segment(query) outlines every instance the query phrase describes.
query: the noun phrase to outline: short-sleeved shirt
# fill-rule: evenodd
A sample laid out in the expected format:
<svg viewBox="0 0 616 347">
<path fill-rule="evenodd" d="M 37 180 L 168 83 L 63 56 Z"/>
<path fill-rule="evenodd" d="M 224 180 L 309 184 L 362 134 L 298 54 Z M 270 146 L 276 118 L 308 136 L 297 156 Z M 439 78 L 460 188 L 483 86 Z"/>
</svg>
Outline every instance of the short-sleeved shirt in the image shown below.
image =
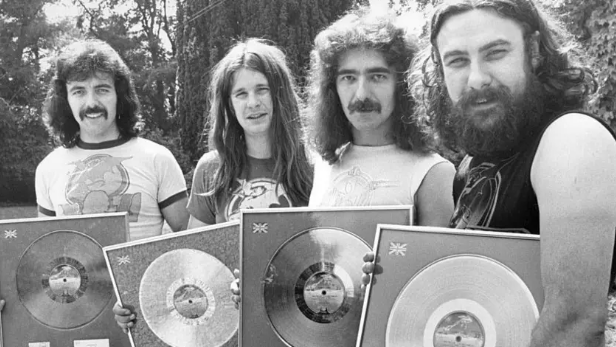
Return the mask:
<svg viewBox="0 0 616 347">
<path fill-rule="evenodd" d="M 161 210 L 186 196 L 186 183 L 180 167 L 173 155 L 167 148 L 143 138 L 129 138 L 94 144 L 80 142 L 73 148 L 57 148 L 40 162 L 36 171 L 36 192 L 38 208 L 41 213 L 50 216 L 76 215 L 113 212 L 129 212 L 130 240 L 135 240 L 160 235 L 162 231 L 163 221 Z"/>
<path fill-rule="evenodd" d="M 453 165 L 436 153 L 421 153 L 403 150 L 394 144 L 383 146 L 360 146 L 349 144 L 343 151 L 339 160 L 334 165 L 321 160 L 316 163 L 313 189 L 310 198 L 309 206 L 313 207 L 326 206 L 366 206 L 389 205 L 414 205 L 416 193 L 428 171 L 435 165 L 443 162 Z"/>
<path fill-rule="evenodd" d="M 206 224 L 214 224 L 239 219 L 241 209 L 288 207 L 306 206 L 308 201 L 293 201 L 286 192 L 282 184 L 278 184 L 273 175 L 275 163 L 274 159 L 259 159 L 248 156 L 247 164 L 242 173 L 236 180 L 229 194 L 223 194 L 216 202 L 212 194 L 214 187 L 214 179 L 217 171 L 220 166 L 220 159 L 217 151 L 212 151 L 203 155 L 195 169 L 191 192 L 188 204 L 188 210 L 191 215 Z"/>
</svg>

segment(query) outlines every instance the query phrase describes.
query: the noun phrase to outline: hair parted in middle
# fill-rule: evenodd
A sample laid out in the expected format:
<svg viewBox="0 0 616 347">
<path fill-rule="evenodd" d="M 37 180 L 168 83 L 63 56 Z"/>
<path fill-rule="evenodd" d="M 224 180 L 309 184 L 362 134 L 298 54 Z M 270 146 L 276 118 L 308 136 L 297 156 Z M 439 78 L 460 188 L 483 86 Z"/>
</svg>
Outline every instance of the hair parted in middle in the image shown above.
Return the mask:
<svg viewBox="0 0 616 347">
<path fill-rule="evenodd" d="M 210 106 L 208 121 L 211 128 L 209 138 L 210 146 L 217 150 L 220 160 L 220 166 L 215 175 L 213 192 L 209 192 L 218 201 L 220 196 L 230 190 L 244 169 L 248 159 L 244 131 L 235 115 L 231 101 L 231 93 L 234 81 L 234 76 L 240 69 L 248 69 L 264 74 L 270 88 L 273 107 L 272 121 L 269 129 L 271 142 L 272 157 L 275 161 L 273 176 L 283 187 L 293 201 L 308 201 L 312 185 L 312 167 L 308 159 L 305 147 L 302 141 L 302 126 L 300 116 L 300 101 L 293 76 L 287 64 L 284 53 L 278 48 L 269 44 L 265 40 L 249 38 L 234 45 L 212 70 L 209 90 Z"/>
<path fill-rule="evenodd" d="M 336 89 L 336 79 L 341 55 L 352 49 L 374 50 L 382 54 L 385 60 L 395 72 L 396 81 L 395 104 L 393 114 L 392 136 L 396 145 L 405 150 L 426 151 L 428 147 L 423 125 L 411 117 L 414 106 L 405 79 L 405 73 L 417 51 L 417 39 L 398 22 L 395 14 L 371 12 L 367 7 L 350 11 L 316 36 L 311 56 L 311 63 L 306 90 L 308 102 L 305 114 L 307 128 L 307 142 L 311 144 L 324 160 L 332 164 L 339 159 L 339 148 L 353 140 L 350 123 L 346 117 Z"/>
<path fill-rule="evenodd" d="M 459 149 L 455 141 L 455 137 L 447 121 L 450 110 L 450 102 L 438 49 L 437 38 L 444 23 L 453 16 L 474 10 L 482 10 L 491 11 L 499 16 L 513 20 L 523 27 L 528 62 L 535 60 L 538 66 L 531 71 L 542 85 L 547 97 L 545 98 L 546 118 L 559 113 L 584 108 L 588 95 L 596 91 L 597 85 L 592 71 L 580 62 L 584 62 L 583 54 L 570 35 L 557 20 L 553 19 L 540 5 L 532 0 L 447 0 L 435 9 L 430 24 L 430 44 L 419 53 L 408 73 L 407 79 L 413 96 L 417 103 L 415 110 L 416 117 L 426 117 L 426 122 L 431 123 L 438 139 L 446 147 L 455 151 Z M 534 33 L 538 33 L 539 51 L 533 53 L 530 42 Z"/>
</svg>

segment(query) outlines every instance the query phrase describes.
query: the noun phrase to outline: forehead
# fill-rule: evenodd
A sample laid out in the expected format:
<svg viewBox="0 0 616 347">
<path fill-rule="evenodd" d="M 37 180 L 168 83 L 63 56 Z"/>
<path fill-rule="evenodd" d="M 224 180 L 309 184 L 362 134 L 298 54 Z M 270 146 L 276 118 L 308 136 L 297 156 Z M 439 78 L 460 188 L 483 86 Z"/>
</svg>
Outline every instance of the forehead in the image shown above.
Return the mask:
<svg viewBox="0 0 616 347">
<path fill-rule="evenodd" d="M 245 68 L 241 68 L 233 74 L 232 81 L 232 90 L 235 90 L 244 88 L 248 88 L 252 87 L 256 85 L 269 85 L 266 76 L 262 73 L 251 69 Z"/>
<path fill-rule="evenodd" d="M 371 49 L 351 49 L 341 55 L 339 59 L 338 70 L 353 70 L 362 71 L 374 68 L 385 68 L 389 69 L 389 65 L 387 63 L 383 54 L 377 50 Z"/>
<path fill-rule="evenodd" d="M 512 19 L 502 17 L 491 10 L 476 9 L 455 15 L 445 20 L 437 36 L 436 43 L 441 57 L 449 51 L 474 52 L 485 45 L 498 40 L 505 41 L 513 45 L 523 44 L 523 38 L 524 34 L 522 26 Z"/>
<path fill-rule="evenodd" d="M 73 86 L 90 85 L 94 85 L 107 84 L 114 87 L 114 78 L 110 73 L 98 71 L 93 73 L 80 75 L 66 81 L 67 87 Z M 83 78 L 77 78 L 81 76 Z"/>
</svg>

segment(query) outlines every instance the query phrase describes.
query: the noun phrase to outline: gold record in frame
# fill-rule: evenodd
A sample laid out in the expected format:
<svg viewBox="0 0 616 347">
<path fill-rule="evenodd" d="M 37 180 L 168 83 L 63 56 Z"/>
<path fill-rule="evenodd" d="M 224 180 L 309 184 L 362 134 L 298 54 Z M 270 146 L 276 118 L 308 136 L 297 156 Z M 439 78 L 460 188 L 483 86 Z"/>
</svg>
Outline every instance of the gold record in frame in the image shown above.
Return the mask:
<svg viewBox="0 0 616 347">
<path fill-rule="evenodd" d="M 357 324 L 361 311 L 363 292 L 360 287 L 361 283 L 362 256 L 371 249 L 363 240 L 346 230 L 334 228 L 317 228 L 303 231 L 293 236 L 276 251 L 268 265 L 262 285 L 264 304 L 268 319 L 277 335 L 289 346 L 320 346 L 333 345 L 335 334 L 343 335 L 349 333 L 355 336 L 358 328 Z M 347 341 L 349 346 L 353 346 L 355 341 Z M 336 342 L 336 346 L 345 346 L 339 342 Z"/>
<path fill-rule="evenodd" d="M 113 296 L 113 288 L 103 255 L 101 245 L 92 238 L 82 233 L 66 230 L 60 230 L 45 234 L 30 244 L 21 257 L 16 272 L 16 285 L 18 297 L 28 313 L 39 322 L 49 327 L 57 329 L 74 329 L 88 324 L 101 314 Z"/>
<path fill-rule="evenodd" d="M 231 301 L 229 285 L 234 279 L 233 274 L 221 261 L 205 252 L 194 249 L 177 249 L 162 254 L 151 263 L 143 274 L 139 290 L 141 311 L 144 319 L 154 334 L 169 346 L 177 347 L 222 346 L 234 335 L 238 325 L 238 312 Z"/>
<path fill-rule="evenodd" d="M 531 292 L 522 280 L 510 269 L 496 260 L 482 256 L 466 254 L 446 257 L 436 261 L 419 271 L 407 284 L 396 299 L 388 320 L 386 334 L 386 347 L 414 346 L 435 347 L 461 346 L 470 347 L 511 347 L 527 345 L 538 316 L 538 309 Z"/>
</svg>

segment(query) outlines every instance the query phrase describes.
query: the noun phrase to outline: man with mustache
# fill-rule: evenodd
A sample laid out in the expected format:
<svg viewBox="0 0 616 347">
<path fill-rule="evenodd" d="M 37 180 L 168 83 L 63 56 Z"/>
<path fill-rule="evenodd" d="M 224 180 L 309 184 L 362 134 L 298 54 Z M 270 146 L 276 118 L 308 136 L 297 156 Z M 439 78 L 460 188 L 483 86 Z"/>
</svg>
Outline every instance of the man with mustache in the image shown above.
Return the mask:
<svg viewBox="0 0 616 347">
<path fill-rule="evenodd" d="M 54 74 L 46 100 L 44 119 L 50 133 L 62 146 L 54 150 L 38 166 L 36 172 L 36 191 L 39 216 L 52 216 L 115 212 L 129 212 L 130 240 L 146 238 L 161 234 L 164 219 L 174 231 L 184 230 L 188 221 L 186 186 L 182 172 L 172 153 L 163 146 L 137 136 L 139 104 L 128 67 L 113 48 L 101 41 L 80 41 L 67 46 L 56 61 Z"/>
<path fill-rule="evenodd" d="M 417 50 L 416 41 L 397 21 L 396 16 L 359 9 L 345 15 L 317 35 L 311 57 L 311 67 L 307 87 L 309 98 L 307 107 L 308 141 L 323 160 L 315 164 L 314 184 L 309 203 L 310 206 L 339 206 L 414 205 L 416 212 L 416 222 L 422 225 L 446 226 L 453 209 L 452 186 L 454 171 L 453 165 L 439 155 L 429 150 L 424 125 L 411 119 L 414 103 L 408 96 L 409 92 L 403 76 Z"/>
<path fill-rule="evenodd" d="M 610 128 L 583 111 L 589 94 L 595 86 L 593 76 L 583 66 L 571 39 L 531 0 L 452 0 L 438 7 L 431 20 L 430 45 L 422 58 L 417 60 L 411 81 L 415 84 L 416 100 L 426 108 L 417 110 L 416 116 L 425 115 L 433 122 L 438 136 L 448 148 L 463 150 L 468 154 L 460 165 L 454 186 L 456 205 L 450 226 L 456 228 L 516 231 L 541 235 L 541 271 L 545 300 L 539 319 L 529 340 L 531 347 L 564 346 L 603 346 L 607 311 L 606 302 L 608 291 L 614 279 L 614 244 L 616 221 L 616 140 Z"/>
</svg>

